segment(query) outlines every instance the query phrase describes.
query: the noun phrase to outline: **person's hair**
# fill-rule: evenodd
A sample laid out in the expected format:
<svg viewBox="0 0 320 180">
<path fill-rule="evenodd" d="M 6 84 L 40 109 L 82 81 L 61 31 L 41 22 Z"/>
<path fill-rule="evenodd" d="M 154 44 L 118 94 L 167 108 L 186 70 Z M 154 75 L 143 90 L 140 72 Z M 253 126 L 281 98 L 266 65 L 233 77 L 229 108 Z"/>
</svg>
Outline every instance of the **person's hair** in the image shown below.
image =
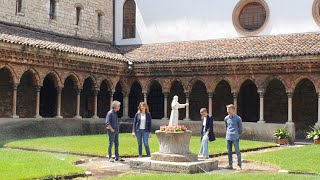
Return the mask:
<svg viewBox="0 0 320 180">
<path fill-rule="evenodd" d="M 235 110 L 235 106 L 232 104 L 230 104 L 225 107 L 230 108 Z"/>
<path fill-rule="evenodd" d="M 141 106 L 144 106 L 145 108 L 145 112 L 149 112 L 149 108 L 146 102 L 140 102 L 138 108 L 138 112 L 141 112 Z"/>
<path fill-rule="evenodd" d="M 200 113 L 207 112 L 207 109 L 205 108 L 201 108 L 200 111 Z"/>
<path fill-rule="evenodd" d="M 111 108 L 113 109 L 117 106 L 120 106 L 122 104 L 118 101 L 113 101 L 111 104 Z"/>
</svg>

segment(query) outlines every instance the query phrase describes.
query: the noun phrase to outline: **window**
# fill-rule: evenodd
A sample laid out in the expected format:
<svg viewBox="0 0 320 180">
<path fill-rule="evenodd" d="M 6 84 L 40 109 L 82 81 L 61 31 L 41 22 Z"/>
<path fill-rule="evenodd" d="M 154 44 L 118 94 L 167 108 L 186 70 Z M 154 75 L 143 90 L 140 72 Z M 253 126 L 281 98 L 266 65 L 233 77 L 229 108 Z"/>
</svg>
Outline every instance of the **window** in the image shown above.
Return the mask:
<svg viewBox="0 0 320 180">
<path fill-rule="evenodd" d="M 77 7 L 76 8 L 76 25 L 79 25 L 80 23 L 81 9 L 83 9 L 79 6 Z"/>
<path fill-rule="evenodd" d="M 134 38 L 135 38 L 136 22 L 136 5 L 134 0 L 128 0 L 124 3 L 123 10 L 123 39 Z"/>
<path fill-rule="evenodd" d="M 22 11 L 22 0 L 17 0 L 16 3 L 16 14 L 19 13 L 23 12 Z"/>
<path fill-rule="evenodd" d="M 54 0 L 50 0 L 50 12 L 49 13 L 50 19 L 55 19 L 56 17 L 56 1 Z"/>
<path fill-rule="evenodd" d="M 267 4 L 262 0 L 243 0 L 238 3 L 233 13 L 233 21 L 235 28 L 240 34 L 245 35 L 255 35 L 261 32 L 264 28 L 266 26 L 269 15 L 269 10 Z"/>
<path fill-rule="evenodd" d="M 318 26 L 320 26 L 320 0 L 315 0 L 313 4 L 312 10 L 312 14 L 314 19 Z"/>
<path fill-rule="evenodd" d="M 101 31 L 102 25 L 102 14 L 100 13 L 98 13 L 97 18 L 97 30 L 100 31 Z"/>
</svg>

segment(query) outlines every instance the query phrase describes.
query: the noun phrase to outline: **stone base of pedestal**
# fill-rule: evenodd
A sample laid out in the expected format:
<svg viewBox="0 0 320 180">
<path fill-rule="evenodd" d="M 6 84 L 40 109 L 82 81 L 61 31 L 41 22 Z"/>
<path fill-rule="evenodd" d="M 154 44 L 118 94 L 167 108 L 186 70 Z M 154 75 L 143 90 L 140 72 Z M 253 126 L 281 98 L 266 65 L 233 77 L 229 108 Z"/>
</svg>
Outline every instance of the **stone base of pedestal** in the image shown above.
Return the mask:
<svg viewBox="0 0 320 180">
<path fill-rule="evenodd" d="M 151 160 L 159 161 L 176 162 L 193 162 L 197 161 L 197 155 L 191 153 L 183 155 L 175 154 L 167 154 L 156 152 L 151 154 Z"/>
<path fill-rule="evenodd" d="M 205 160 L 201 160 L 194 162 L 175 162 L 159 161 L 151 160 L 151 158 L 139 158 L 135 159 L 131 159 L 130 162 L 130 167 L 133 168 L 144 169 L 156 171 L 160 171 L 178 173 L 185 173 L 192 174 L 197 173 L 208 172 L 219 169 L 218 168 L 218 161 L 213 159 Z"/>
</svg>

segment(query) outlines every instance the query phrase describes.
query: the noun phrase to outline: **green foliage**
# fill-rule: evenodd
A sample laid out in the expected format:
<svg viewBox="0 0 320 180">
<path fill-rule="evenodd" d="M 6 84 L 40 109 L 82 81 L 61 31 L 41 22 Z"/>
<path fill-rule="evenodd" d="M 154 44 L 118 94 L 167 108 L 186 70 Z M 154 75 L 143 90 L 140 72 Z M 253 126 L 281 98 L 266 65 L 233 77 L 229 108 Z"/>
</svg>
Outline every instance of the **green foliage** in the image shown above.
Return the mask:
<svg viewBox="0 0 320 180">
<path fill-rule="evenodd" d="M 290 136 L 290 134 L 287 128 L 286 129 L 286 125 L 284 128 L 279 128 L 275 131 L 274 136 L 275 137 L 279 139 L 288 139 Z"/>
<path fill-rule="evenodd" d="M 308 132 L 307 133 L 306 139 L 307 137 L 307 139 L 311 139 L 316 140 L 320 138 L 320 128 L 310 128 L 312 129 Z"/>
</svg>

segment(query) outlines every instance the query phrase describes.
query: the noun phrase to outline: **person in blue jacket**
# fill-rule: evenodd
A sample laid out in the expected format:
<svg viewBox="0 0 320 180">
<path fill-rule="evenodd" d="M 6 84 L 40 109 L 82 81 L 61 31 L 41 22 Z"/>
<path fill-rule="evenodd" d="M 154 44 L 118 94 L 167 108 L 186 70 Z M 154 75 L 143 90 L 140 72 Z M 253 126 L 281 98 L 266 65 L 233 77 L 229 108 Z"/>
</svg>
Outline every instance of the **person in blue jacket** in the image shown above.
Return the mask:
<svg viewBox="0 0 320 180">
<path fill-rule="evenodd" d="M 209 140 L 211 142 L 215 140 L 216 139 L 214 134 L 213 127 L 213 122 L 214 120 L 212 116 L 209 116 L 209 115 L 206 108 L 201 108 L 200 111 L 202 123 L 201 138 L 201 143 L 200 154 L 201 156 L 202 154 L 205 159 L 209 159 L 209 155 L 208 144 Z"/>
<path fill-rule="evenodd" d="M 138 107 L 138 111 L 135 116 L 134 119 L 132 134 L 132 136 L 137 138 L 138 144 L 138 149 L 139 157 L 142 157 L 142 141 L 143 141 L 145 148 L 147 156 L 148 157 L 150 157 L 150 150 L 149 146 L 148 139 L 151 138 L 151 122 L 152 120 L 150 112 L 149 114 L 149 109 L 147 103 L 143 102 L 140 102 Z"/>
</svg>

